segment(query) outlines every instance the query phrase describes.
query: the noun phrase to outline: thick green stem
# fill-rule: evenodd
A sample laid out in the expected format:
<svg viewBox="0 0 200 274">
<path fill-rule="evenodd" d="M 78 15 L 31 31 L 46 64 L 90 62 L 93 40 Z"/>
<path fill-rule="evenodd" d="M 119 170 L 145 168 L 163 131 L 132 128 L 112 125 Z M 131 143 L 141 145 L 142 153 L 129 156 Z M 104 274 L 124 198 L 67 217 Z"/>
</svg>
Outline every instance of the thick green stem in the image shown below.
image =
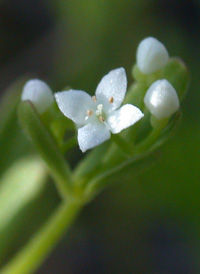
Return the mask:
<svg viewBox="0 0 200 274">
<path fill-rule="evenodd" d="M 51 218 L 42 228 L 30 241 L 16 256 L 16 257 L 7 264 L 0 272 L 2 274 L 25 274 L 34 273 L 34 272 L 46 257 L 73 222 L 80 210 L 82 206 L 80 202 L 74 200 L 67 203 L 63 203 L 56 212 Z"/>
</svg>

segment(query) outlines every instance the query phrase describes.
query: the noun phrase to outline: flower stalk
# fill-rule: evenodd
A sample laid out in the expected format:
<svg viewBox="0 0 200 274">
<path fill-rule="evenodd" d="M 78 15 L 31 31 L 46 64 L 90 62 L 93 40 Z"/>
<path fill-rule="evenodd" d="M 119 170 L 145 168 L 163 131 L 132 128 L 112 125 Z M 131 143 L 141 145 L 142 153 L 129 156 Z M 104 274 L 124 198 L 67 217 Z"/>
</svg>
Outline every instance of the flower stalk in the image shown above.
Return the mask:
<svg viewBox="0 0 200 274">
<path fill-rule="evenodd" d="M 33 273 L 37 269 L 40 264 L 48 255 L 57 242 L 58 242 L 70 227 L 74 221 L 82 207 L 80 201 L 74 200 L 70 200 L 70 201 L 62 203 L 50 219 L 30 241 L 16 256 L 16 257 L 1 270 L 1 274 L 22 274 Z"/>
</svg>

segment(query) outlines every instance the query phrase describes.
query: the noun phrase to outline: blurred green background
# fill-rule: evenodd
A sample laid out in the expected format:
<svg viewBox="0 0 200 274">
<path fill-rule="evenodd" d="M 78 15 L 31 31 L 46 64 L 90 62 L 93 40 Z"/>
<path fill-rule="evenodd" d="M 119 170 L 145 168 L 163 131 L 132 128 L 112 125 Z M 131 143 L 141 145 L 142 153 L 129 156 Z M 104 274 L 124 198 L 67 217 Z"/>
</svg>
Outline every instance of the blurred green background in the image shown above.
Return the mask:
<svg viewBox="0 0 200 274">
<path fill-rule="evenodd" d="M 131 84 L 131 69 L 135 61 L 135 54 L 138 43 L 147 36 L 154 36 L 165 44 L 171 56 L 180 56 L 188 66 L 191 77 L 190 89 L 183 103 L 183 120 L 177 134 L 164 145 L 156 154 L 156 160 L 148 167 L 138 173 L 130 172 L 113 187 L 106 190 L 84 209 L 81 215 L 68 234 L 59 244 L 37 273 L 70 273 L 74 274 L 95 273 L 154 273 L 158 274 L 179 273 L 200 273 L 200 172 L 199 168 L 200 156 L 200 125 L 199 121 L 200 87 L 199 79 L 200 65 L 200 2 L 193 0 L 107 0 L 103 1 L 87 0 L 59 0 L 55 1 L 35 0 L 5 0 L 0 2 L 0 89 L 1 93 L 0 126 L 0 265 L 4 264 L 29 238 L 48 217 L 60 201 L 50 177 L 45 184 L 46 170 L 37 167 L 38 159 L 33 158 L 34 150 L 24 136 L 19 127 L 16 114 L 16 107 L 23 84 L 26 79 L 37 77 L 48 82 L 56 92 L 66 86 L 88 91 L 93 94 L 97 84 L 103 75 L 112 69 L 123 66 L 127 71 L 129 82 Z M 40 178 L 27 192 L 20 192 L 29 175 L 29 164 Z M 82 154 L 78 150 L 69 156 L 73 166 Z M 5 223 L 1 223 L 8 208 L 11 216 Z M 13 193 L 17 188 L 19 192 L 17 198 Z M 8 176 L 8 170 L 12 171 L 13 178 Z M 21 198 L 28 195 L 29 199 Z M 16 203 L 20 199 L 21 203 Z"/>
</svg>

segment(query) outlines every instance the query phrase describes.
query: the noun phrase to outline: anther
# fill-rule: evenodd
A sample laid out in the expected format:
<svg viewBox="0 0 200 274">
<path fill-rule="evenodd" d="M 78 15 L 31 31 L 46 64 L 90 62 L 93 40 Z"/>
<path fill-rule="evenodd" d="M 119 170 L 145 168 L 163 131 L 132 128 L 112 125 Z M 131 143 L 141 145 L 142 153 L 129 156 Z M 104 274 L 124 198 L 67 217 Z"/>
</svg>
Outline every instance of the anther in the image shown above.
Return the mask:
<svg viewBox="0 0 200 274">
<path fill-rule="evenodd" d="M 103 116 L 99 116 L 99 120 L 100 122 L 104 122 L 105 120 Z"/>
<path fill-rule="evenodd" d="M 96 96 L 92 96 L 92 99 L 95 103 L 97 101 L 96 98 Z"/>
<path fill-rule="evenodd" d="M 114 99 L 115 98 L 111 97 L 110 96 L 109 103 L 113 103 Z"/>
<path fill-rule="evenodd" d="M 91 110 L 87 110 L 87 116 L 90 117 L 93 113 L 94 112 L 90 109 Z"/>
</svg>

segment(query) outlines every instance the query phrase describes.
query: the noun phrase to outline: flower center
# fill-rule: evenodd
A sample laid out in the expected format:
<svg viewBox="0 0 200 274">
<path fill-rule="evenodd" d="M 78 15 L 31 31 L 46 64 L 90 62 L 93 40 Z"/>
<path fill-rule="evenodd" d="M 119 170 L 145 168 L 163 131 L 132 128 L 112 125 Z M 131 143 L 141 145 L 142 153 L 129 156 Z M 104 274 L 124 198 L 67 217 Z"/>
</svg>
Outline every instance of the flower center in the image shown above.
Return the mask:
<svg viewBox="0 0 200 274">
<path fill-rule="evenodd" d="M 96 116 L 100 119 L 98 120 L 103 123 L 105 120 L 104 114 L 103 111 L 103 106 L 104 105 L 100 104 L 98 105 L 97 106 L 97 110 L 95 112 Z"/>
<path fill-rule="evenodd" d="M 103 111 L 103 104 L 99 104 L 98 106 L 97 104 L 97 109 L 95 113 L 98 117 L 99 116 L 102 115 Z"/>
<path fill-rule="evenodd" d="M 98 118 L 100 122 L 104 122 L 105 120 L 105 113 L 103 111 L 103 104 L 98 104 L 96 108 L 96 109 L 95 113 Z M 85 120 L 88 120 L 89 117 L 93 115 L 93 111 L 92 109 L 88 109 L 87 112 L 87 116 L 86 114 Z M 109 98 L 109 103 L 112 104 L 114 100 L 114 98 L 112 97 Z M 93 96 L 92 98 L 95 103 L 96 103 L 96 96 Z"/>
<path fill-rule="evenodd" d="M 95 113 L 98 118 L 100 122 L 104 122 L 105 121 L 105 117 L 103 116 L 105 116 L 103 112 L 103 104 L 98 104 L 97 107 L 96 111 L 95 112 Z"/>
</svg>

